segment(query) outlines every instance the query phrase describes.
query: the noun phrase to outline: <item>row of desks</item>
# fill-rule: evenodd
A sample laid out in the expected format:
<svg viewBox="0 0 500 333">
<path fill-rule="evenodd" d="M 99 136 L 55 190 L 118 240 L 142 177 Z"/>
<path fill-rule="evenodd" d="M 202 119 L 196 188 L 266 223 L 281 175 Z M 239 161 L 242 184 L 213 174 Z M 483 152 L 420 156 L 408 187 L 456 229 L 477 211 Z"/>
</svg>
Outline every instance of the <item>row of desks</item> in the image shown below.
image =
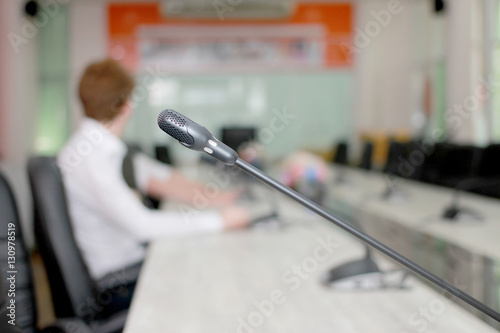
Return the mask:
<svg viewBox="0 0 500 333">
<path fill-rule="evenodd" d="M 463 192 L 460 196 L 460 205 L 478 212 L 482 215 L 483 220 L 478 222 L 466 217 L 459 222 L 451 222 L 442 218 L 441 215 L 452 199 L 453 190 L 447 188 L 401 179 L 392 179 L 382 173 L 368 172 L 356 169 L 346 169 L 342 171 L 345 180 L 343 182 L 330 184 L 328 192 L 333 205 L 343 204 L 355 211 L 366 212 L 373 216 L 383 217 L 412 229 L 417 230 L 469 250 L 476 254 L 500 261 L 500 200 Z M 397 195 L 390 201 L 381 196 L 389 184 L 397 183 L 396 188 L 401 195 Z M 338 172 L 339 168 L 333 171 Z"/>
</svg>

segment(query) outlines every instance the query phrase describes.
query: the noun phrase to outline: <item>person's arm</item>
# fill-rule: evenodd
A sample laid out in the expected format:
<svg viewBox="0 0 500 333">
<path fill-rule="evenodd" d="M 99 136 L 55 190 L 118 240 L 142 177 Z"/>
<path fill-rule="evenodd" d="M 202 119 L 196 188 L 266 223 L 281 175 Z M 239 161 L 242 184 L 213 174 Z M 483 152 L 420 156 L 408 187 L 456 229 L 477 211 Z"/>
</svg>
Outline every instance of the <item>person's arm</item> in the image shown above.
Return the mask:
<svg viewBox="0 0 500 333">
<path fill-rule="evenodd" d="M 232 229 L 245 226 L 248 222 L 245 210 L 235 207 L 220 211 L 200 211 L 187 208 L 180 212 L 170 212 L 150 210 L 142 204 L 132 190 L 128 187 L 120 174 L 112 175 L 97 170 L 86 177 L 88 187 L 92 192 L 98 211 L 106 217 L 108 221 L 125 230 L 136 237 L 139 241 L 144 242 L 166 235 L 177 235 L 210 232 L 215 232 L 225 229 Z"/>
<path fill-rule="evenodd" d="M 201 199 L 211 206 L 220 206 L 233 204 L 240 195 L 239 191 L 229 191 L 221 189 L 216 194 L 208 193 L 204 185 L 198 182 L 193 181 L 187 178 L 177 171 L 172 171 L 171 175 L 168 179 L 150 178 L 147 184 L 146 193 L 152 197 L 157 198 L 168 198 L 193 205 L 197 200 Z"/>
<path fill-rule="evenodd" d="M 177 201 L 190 204 L 195 206 L 196 200 L 201 200 L 212 206 L 220 206 L 233 204 L 240 195 L 240 191 L 230 191 L 219 189 L 218 193 L 208 193 L 204 184 L 189 179 L 180 173 L 172 169 L 166 165 L 150 158 L 143 154 L 138 153 L 134 157 L 134 163 L 135 173 L 139 189 L 144 193 L 156 199 L 168 198 Z"/>
</svg>

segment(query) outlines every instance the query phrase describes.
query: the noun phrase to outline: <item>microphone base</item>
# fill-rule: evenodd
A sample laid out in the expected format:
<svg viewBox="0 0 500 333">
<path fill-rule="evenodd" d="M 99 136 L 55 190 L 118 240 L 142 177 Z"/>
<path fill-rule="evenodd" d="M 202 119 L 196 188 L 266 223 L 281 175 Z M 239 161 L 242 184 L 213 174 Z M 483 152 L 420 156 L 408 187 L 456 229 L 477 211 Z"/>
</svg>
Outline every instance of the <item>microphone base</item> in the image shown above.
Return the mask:
<svg viewBox="0 0 500 333">
<path fill-rule="evenodd" d="M 348 178 L 344 175 L 340 175 L 336 177 L 335 178 L 332 183 L 332 184 L 339 185 L 349 185 L 351 182 L 352 184 L 351 179 Z"/>
<path fill-rule="evenodd" d="M 381 195 L 382 200 L 395 203 L 404 202 L 408 201 L 409 197 L 409 194 L 401 189 L 393 188 L 388 187 Z"/>
<path fill-rule="evenodd" d="M 398 283 L 389 283 L 386 279 L 387 273 L 380 270 L 375 262 L 369 257 L 364 257 L 366 258 L 345 263 L 326 272 L 321 278 L 321 283 L 330 288 L 337 290 L 367 290 L 400 289 L 405 289 L 404 282 L 408 273 L 403 271 L 400 271 L 404 274 Z"/>
<path fill-rule="evenodd" d="M 475 222 L 482 222 L 483 218 L 480 214 L 472 210 L 464 208 L 460 208 L 455 206 L 450 206 L 442 213 L 442 218 L 448 222 L 470 221 Z"/>
</svg>

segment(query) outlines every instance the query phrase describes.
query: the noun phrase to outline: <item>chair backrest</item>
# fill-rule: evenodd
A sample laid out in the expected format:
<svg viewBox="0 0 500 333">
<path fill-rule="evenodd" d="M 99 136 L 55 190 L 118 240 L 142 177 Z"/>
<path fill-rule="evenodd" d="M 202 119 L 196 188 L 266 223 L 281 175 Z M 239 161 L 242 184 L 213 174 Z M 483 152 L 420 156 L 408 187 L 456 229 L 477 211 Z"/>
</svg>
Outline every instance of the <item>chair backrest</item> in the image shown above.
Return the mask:
<svg viewBox="0 0 500 333">
<path fill-rule="evenodd" d="M 368 141 L 364 143 L 361 159 L 359 166 L 360 169 L 369 170 L 373 169 L 372 168 L 372 162 L 373 152 L 374 146 L 372 142 Z"/>
<path fill-rule="evenodd" d="M 347 165 L 348 161 L 348 144 L 345 142 L 341 142 L 336 145 L 334 156 L 332 157 L 332 162 L 336 164 L 343 165 Z"/>
<path fill-rule="evenodd" d="M 130 188 L 135 191 L 137 195 L 141 198 L 142 202 L 147 208 L 152 209 L 159 209 L 160 205 L 160 201 L 141 192 L 137 185 L 135 167 L 133 161 L 135 154 L 141 152 L 139 148 L 129 145 L 128 146 L 128 150 L 123 160 L 122 167 L 122 173 L 125 181 Z"/>
<path fill-rule="evenodd" d="M 423 176 L 424 167 L 425 163 L 429 156 L 432 151 L 432 146 L 422 141 L 417 139 L 418 140 L 412 140 L 406 143 L 406 160 L 407 168 L 412 171 L 406 178 L 414 180 L 421 181 Z"/>
<path fill-rule="evenodd" d="M 478 168 L 478 177 L 500 177 L 500 144 L 493 144 L 486 147 L 483 151 L 480 158 Z"/>
<path fill-rule="evenodd" d="M 383 172 L 388 174 L 407 179 L 416 180 L 421 180 L 423 172 L 424 164 L 427 158 L 427 154 L 430 148 L 424 143 L 418 140 L 414 140 L 402 142 L 391 140 L 389 144 L 388 155 L 386 163 Z"/>
<path fill-rule="evenodd" d="M 399 142 L 395 141 L 391 141 L 389 144 L 388 153 L 386 163 L 383 170 L 384 173 L 389 174 L 396 176 L 401 176 L 402 172 L 400 167 L 402 166 L 401 161 L 405 160 L 406 156 L 406 148 L 404 143 Z"/>
<path fill-rule="evenodd" d="M 155 155 L 156 159 L 166 164 L 171 165 L 173 164 L 173 160 L 168 146 L 158 145 L 156 146 L 155 147 Z"/>
<path fill-rule="evenodd" d="M 29 255 L 24 243 L 20 220 L 14 195 L 8 182 L 4 176 L 0 172 L 0 263 L 2 282 L 3 287 L 1 291 L 5 306 L 8 306 L 11 299 L 15 299 L 15 325 L 24 332 L 35 332 L 37 323 L 36 306 Z M 10 283 L 7 279 L 13 275 L 15 279 L 15 296 L 9 295 Z M 6 314 L 1 317 L 2 322 L 8 320 Z"/>
<path fill-rule="evenodd" d="M 439 167 L 439 179 L 438 184 L 449 187 L 457 187 L 464 179 L 477 177 L 477 168 L 483 149 L 483 148 L 467 145 L 455 145 L 449 147 L 449 149 L 445 152 L 443 160 Z"/>
<path fill-rule="evenodd" d="M 54 157 L 43 157 L 30 158 L 28 169 L 35 211 L 35 233 L 40 251 L 47 270 L 56 316 L 61 318 L 68 317 L 79 317 L 87 320 L 84 313 L 88 300 L 96 294 L 96 288 L 90 276 L 76 243 L 73 233 L 68 210 L 65 191 L 63 186 L 61 174 Z"/>
<path fill-rule="evenodd" d="M 423 167 L 421 181 L 439 185 L 454 187 L 465 179 L 477 176 L 477 171 L 478 163 L 484 150 L 483 148 L 467 145 L 462 145 L 446 142 L 441 142 L 434 145 L 432 152 L 426 159 Z"/>
<path fill-rule="evenodd" d="M 440 166 L 444 161 L 446 153 L 450 148 L 449 147 L 453 144 L 447 143 L 435 143 L 434 146 L 430 147 L 430 152 L 424 162 L 422 172 L 421 181 L 432 184 L 439 184 L 440 176 Z"/>
</svg>

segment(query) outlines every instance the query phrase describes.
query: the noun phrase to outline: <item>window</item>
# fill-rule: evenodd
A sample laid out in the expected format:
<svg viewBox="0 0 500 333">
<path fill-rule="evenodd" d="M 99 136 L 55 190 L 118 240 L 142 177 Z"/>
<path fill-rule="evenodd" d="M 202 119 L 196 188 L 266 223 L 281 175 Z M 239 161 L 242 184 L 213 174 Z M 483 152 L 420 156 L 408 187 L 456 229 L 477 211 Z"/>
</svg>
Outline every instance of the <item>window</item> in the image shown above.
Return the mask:
<svg viewBox="0 0 500 333">
<path fill-rule="evenodd" d="M 67 10 L 65 6 L 60 6 L 57 15 L 51 18 L 46 25 L 40 27 L 39 34 L 39 84 L 40 88 L 39 95 L 39 104 L 36 134 L 35 139 L 35 150 L 37 153 L 54 154 L 60 149 L 67 139 L 69 131 L 69 77 L 68 45 L 67 36 L 68 27 L 67 16 Z"/>
<path fill-rule="evenodd" d="M 500 23 L 500 7 L 498 4 L 499 0 L 496 0 L 495 4 L 496 6 L 493 17 L 494 18 L 492 36 L 494 39 L 494 44 L 491 51 L 493 54 L 493 60 L 492 58 L 493 66 L 493 83 L 500 83 Z M 493 91 L 492 112 L 492 137 L 494 141 L 500 141 L 500 92 L 497 88 Z M 495 87 L 498 85 L 496 84 L 493 86 Z"/>
</svg>

